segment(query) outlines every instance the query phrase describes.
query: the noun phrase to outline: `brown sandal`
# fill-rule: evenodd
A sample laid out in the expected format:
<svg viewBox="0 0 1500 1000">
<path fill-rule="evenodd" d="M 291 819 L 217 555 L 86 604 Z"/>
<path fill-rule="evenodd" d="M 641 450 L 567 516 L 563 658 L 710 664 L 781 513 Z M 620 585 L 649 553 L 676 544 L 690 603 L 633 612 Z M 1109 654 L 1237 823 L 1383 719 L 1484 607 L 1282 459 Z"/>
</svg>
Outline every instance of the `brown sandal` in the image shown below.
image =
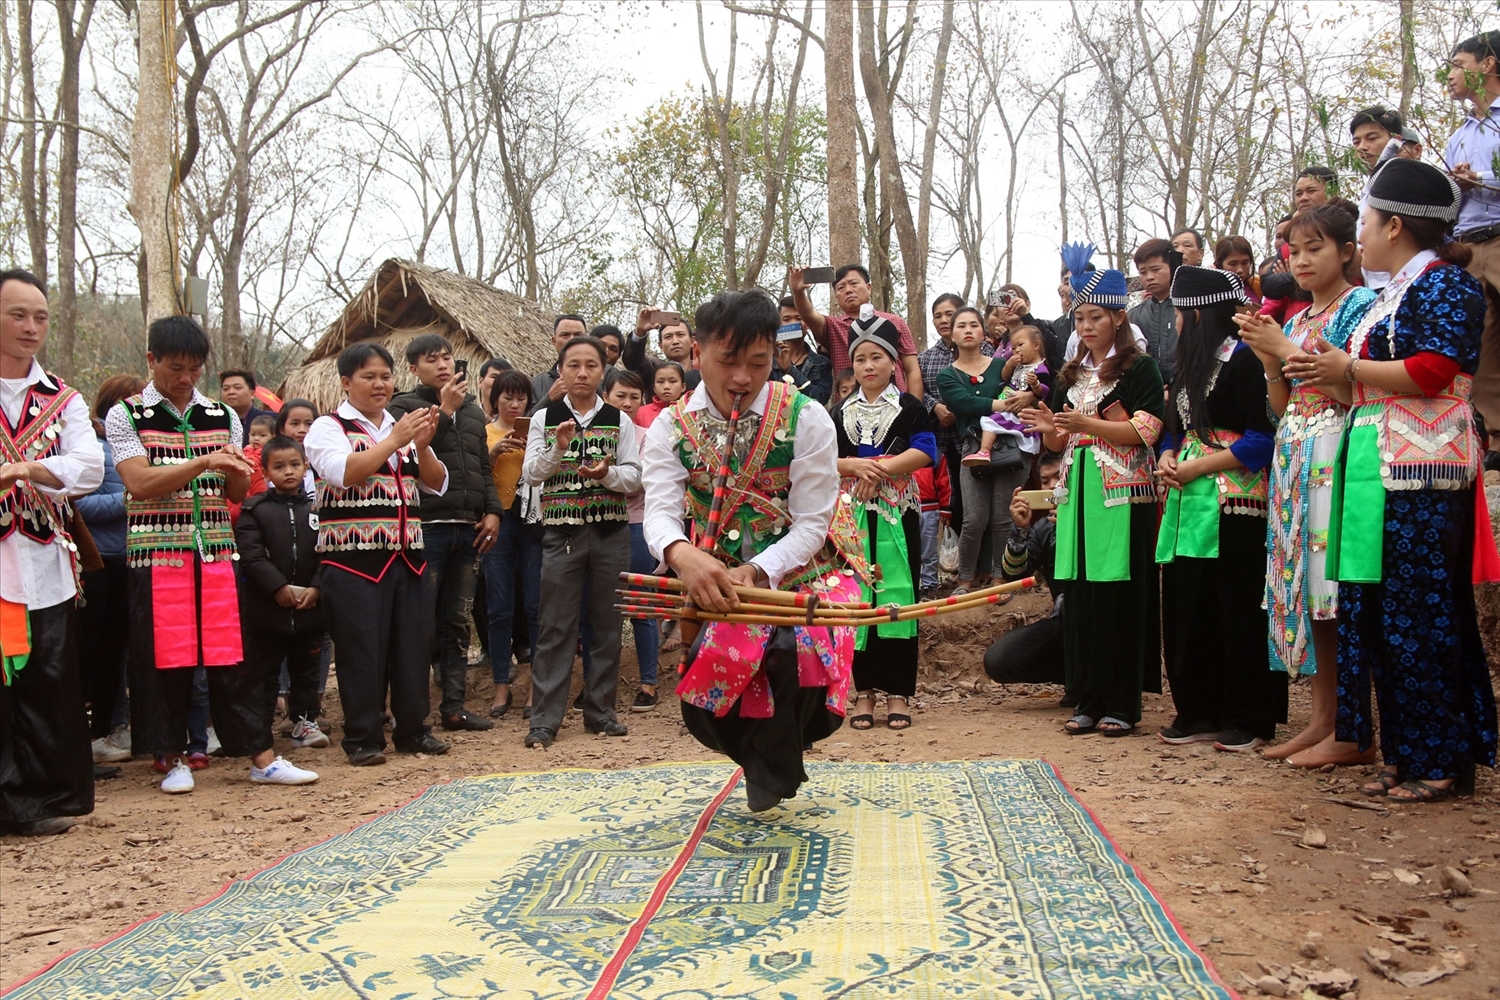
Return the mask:
<svg viewBox="0 0 1500 1000">
<path fill-rule="evenodd" d="M 1403 782 L 1398 771 L 1382 771 L 1377 776 L 1375 781 L 1367 783 L 1361 786 L 1361 792 L 1367 796 L 1376 797 L 1387 796 L 1392 788 L 1400 786 Z"/>
</svg>

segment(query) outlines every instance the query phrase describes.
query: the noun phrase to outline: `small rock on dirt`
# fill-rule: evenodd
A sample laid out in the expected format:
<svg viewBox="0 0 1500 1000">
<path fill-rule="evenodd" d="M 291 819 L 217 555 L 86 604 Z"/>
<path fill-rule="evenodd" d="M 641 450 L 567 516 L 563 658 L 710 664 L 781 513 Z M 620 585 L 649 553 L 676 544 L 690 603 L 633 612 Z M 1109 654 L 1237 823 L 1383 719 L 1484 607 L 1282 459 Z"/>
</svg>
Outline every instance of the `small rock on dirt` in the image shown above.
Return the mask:
<svg viewBox="0 0 1500 1000">
<path fill-rule="evenodd" d="M 1285 997 L 1287 993 L 1287 987 L 1282 981 L 1270 975 L 1263 975 L 1255 981 L 1255 987 L 1263 994 L 1276 997 Z"/>
<path fill-rule="evenodd" d="M 1304 830 L 1300 841 L 1303 846 L 1311 848 L 1327 848 L 1327 835 L 1318 826 L 1308 825 Z"/>
<path fill-rule="evenodd" d="M 1444 890 L 1457 897 L 1468 896 L 1472 894 L 1472 885 L 1468 877 L 1461 871 L 1452 867 L 1443 867 L 1439 874 L 1439 883 Z"/>
</svg>

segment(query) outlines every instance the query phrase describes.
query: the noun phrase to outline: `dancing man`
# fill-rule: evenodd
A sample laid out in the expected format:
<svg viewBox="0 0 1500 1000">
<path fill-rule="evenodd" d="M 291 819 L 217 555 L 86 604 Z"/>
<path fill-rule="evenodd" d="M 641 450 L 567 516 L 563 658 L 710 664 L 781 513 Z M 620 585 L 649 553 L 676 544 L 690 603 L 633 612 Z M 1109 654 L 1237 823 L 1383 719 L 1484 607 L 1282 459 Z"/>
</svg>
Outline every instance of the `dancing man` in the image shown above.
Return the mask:
<svg viewBox="0 0 1500 1000">
<path fill-rule="evenodd" d="M 702 384 L 655 420 L 642 447 L 642 478 L 646 495 L 644 533 L 651 551 L 677 572 L 695 608 L 726 614 L 739 605 L 735 585 L 816 591 L 831 600 L 859 600 L 858 578 L 844 571 L 847 553 L 861 563 L 858 532 L 846 508 L 830 540 L 839 494 L 835 428 L 827 412 L 809 397 L 780 382 L 770 382 L 779 320 L 776 303 L 759 292 L 726 292 L 703 305 L 696 314 Z M 707 623 L 689 649 L 684 677 L 678 688 L 685 723 L 699 742 L 730 757 L 744 769 L 750 810 L 763 811 L 794 795 L 805 780 L 803 750 L 842 725 L 854 644 L 853 629 Z M 710 518 L 716 486 L 723 497 L 717 518 Z M 728 476 L 715 483 L 727 452 Z M 695 537 L 683 533 L 685 508 Z"/>
</svg>

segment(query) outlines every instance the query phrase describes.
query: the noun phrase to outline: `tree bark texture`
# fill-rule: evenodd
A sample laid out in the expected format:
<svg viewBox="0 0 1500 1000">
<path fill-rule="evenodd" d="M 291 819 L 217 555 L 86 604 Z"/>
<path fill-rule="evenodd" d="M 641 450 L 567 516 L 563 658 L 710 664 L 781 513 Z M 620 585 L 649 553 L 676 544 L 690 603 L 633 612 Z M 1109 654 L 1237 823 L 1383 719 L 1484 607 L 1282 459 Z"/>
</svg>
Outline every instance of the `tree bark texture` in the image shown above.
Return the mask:
<svg viewBox="0 0 1500 1000">
<path fill-rule="evenodd" d="M 176 21 L 174 10 L 166 0 L 139 0 L 139 31 L 137 101 L 131 136 L 131 196 L 128 207 L 139 228 L 146 267 L 143 309 L 146 322 L 178 313 L 176 243 L 169 219 L 171 187 L 173 183 L 172 106 L 167 60 L 174 57 L 169 43 Z"/>
<path fill-rule="evenodd" d="M 857 168 L 857 112 L 854 87 L 854 0 L 827 0 L 825 8 L 825 68 L 829 234 L 829 259 L 833 266 L 860 261 L 860 227 L 859 182 Z"/>
</svg>

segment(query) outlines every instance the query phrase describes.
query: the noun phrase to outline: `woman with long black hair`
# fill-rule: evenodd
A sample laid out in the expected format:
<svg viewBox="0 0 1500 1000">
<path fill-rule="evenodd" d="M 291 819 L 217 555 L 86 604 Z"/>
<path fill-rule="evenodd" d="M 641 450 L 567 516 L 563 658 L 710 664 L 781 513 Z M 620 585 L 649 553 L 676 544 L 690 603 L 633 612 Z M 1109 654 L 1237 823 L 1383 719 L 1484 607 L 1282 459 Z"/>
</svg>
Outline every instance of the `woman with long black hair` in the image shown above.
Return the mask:
<svg viewBox="0 0 1500 1000">
<path fill-rule="evenodd" d="M 1138 347 L 1125 312 L 1127 290 L 1124 275 L 1117 270 L 1083 271 L 1092 247 L 1073 245 L 1065 248 L 1065 263 L 1074 275 L 1073 316 L 1082 346 L 1058 377 L 1050 402 L 1022 410 L 1023 422 L 1042 433 L 1046 449 L 1063 452 L 1062 484 L 1057 488 L 1056 579 L 1068 582 L 1063 609 L 1063 654 L 1067 691 L 1078 698 L 1077 714 L 1064 725 L 1070 735 L 1097 732 L 1112 738 L 1128 735 L 1140 721 L 1142 689 L 1160 692 L 1158 574 L 1152 557 L 1156 525 L 1156 494 L 1151 453 L 1162 429 L 1163 383 L 1156 361 Z"/>
<path fill-rule="evenodd" d="M 1339 623 L 1337 739 L 1373 745 L 1370 687 L 1376 688 L 1384 772 L 1363 790 L 1405 802 L 1427 802 L 1471 791 L 1475 764 L 1495 765 L 1497 720 L 1494 695 L 1478 628 L 1473 584 L 1500 578 L 1500 566 L 1479 481 L 1481 448 L 1468 399 L 1479 356 L 1486 304 L 1479 281 L 1464 271 L 1471 250 L 1447 238 L 1461 201 L 1459 189 L 1443 171 L 1415 160 L 1393 159 L 1377 170 L 1368 189 L 1360 232 L 1365 267 L 1392 274 L 1342 351 L 1325 341 L 1288 359 L 1286 375 L 1337 393 L 1353 405 L 1335 470 L 1327 563 L 1329 576 L 1339 581 Z"/>
<path fill-rule="evenodd" d="M 1269 670 L 1263 598 L 1266 560 L 1267 469 L 1272 459 L 1274 431 L 1267 406 L 1267 390 L 1261 361 L 1240 339 L 1234 316 L 1249 301 L 1237 274 L 1182 265 L 1174 276 L 1171 293 L 1179 330 L 1177 374 L 1167 415 L 1168 444 L 1156 472 L 1169 491 L 1158 538 L 1156 560 L 1166 566 L 1162 576 L 1166 667 L 1178 716 L 1160 738 L 1171 745 L 1213 740 L 1217 750 L 1250 751 L 1271 739 L 1287 708 L 1287 677 Z"/>
</svg>

